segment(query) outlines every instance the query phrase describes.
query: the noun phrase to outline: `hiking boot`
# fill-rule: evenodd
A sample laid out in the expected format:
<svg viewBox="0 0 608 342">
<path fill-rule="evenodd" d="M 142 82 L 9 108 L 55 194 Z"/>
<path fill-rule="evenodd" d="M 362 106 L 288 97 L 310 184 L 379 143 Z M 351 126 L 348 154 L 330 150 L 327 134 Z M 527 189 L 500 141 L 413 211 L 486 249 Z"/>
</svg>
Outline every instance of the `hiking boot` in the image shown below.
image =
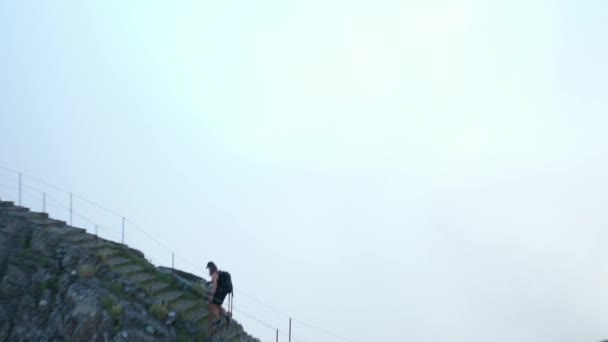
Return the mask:
<svg viewBox="0 0 608 342">
<path fill-rule="evenodd" d="M 218 320 L 212 323 L 213 330 L 214 329 L 216 329 L 220 327 L 222 323 L 221 319 Z"/>
</svg>

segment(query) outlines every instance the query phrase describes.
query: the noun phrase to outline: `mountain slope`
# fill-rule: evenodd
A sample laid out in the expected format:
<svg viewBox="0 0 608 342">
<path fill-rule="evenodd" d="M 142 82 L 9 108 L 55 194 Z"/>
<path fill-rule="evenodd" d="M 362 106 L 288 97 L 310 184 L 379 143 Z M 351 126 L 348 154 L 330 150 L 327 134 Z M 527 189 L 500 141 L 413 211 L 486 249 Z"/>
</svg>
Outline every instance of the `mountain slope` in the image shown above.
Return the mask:
<svg viewBox="0 0 608 342">
<path fill-rule="evenodd" d="M 64 222 L 48 218 L 48 214 L 33 212 L 9 202 L 0 202 L 0 340 L 9 341 L 82 341 L 190 341 L 253 342 L 258 340 L 246 334 L 240 324 L 233 322 L 229 327 L 223 326 L 212 339 L 207 334 L 210 320 L 206 302 L 209 294 L 208 283 L 194 275 L 162 267 L 155 267 L 147 261 L 142 253 L 121 244 L 99 238 L 79 228 L 67 226 Z"/>
</svg>

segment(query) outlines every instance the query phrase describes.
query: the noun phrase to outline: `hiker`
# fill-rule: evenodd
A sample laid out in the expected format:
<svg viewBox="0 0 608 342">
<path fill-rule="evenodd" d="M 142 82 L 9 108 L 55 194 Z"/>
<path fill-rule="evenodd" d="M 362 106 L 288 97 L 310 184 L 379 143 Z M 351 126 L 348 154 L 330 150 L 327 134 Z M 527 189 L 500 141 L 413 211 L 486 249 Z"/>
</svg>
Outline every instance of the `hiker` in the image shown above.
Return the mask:
<svg viewBox="0 0 608 342">
<path fill-rule="evenodd" d="M 220 311 L 225 318 L 228 326 L 230 323 L 230 315 L 222 306 L 224 300 L 227 295 L 232 293 L 232 284 L 229 272 L 219 271 L 215 263 L 210 261 L 207 265 L 207 268 L 212 281 L 212 290 L 208 301 L 209 305 L 209 309 L 213 318 L 213 322 L 209 329 L 219 327 L 221 323 Z"/>
</svg>

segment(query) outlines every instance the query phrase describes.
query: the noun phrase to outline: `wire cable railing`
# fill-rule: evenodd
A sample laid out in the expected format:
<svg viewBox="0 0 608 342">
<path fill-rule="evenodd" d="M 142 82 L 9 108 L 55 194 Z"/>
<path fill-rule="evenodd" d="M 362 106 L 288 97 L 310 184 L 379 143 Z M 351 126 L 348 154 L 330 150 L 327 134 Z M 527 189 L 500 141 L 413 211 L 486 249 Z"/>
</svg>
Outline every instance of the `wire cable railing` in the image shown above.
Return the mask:
<svg viewBox="0 0 608 342">
<path fill-rule="evenodd" d="M 130 219 L 121 214 L 85 197 L 37 178 L 0 165 L 0 176 L 6 181 L 18 182 L 16 186 L 0 182 L 0 188 L 9 189 L 16 193 L 20 205 L 26 200 L 32 203 L 42 200 L 43 211 L 48 212 L 47 207 L 48 206 L 68 212 L 70 221 L 74 216 L 94 228 L 96 235 L 98 229 L 102 231 L 116 241 L 121 241 L 125 244 L 125 224 L 134 228 L 164 250 L 172 254 L 172 264 L 175 257 L 196 270 L 200 268 L 200 266 L 178 253 Z M 291 322 L 297 323 L 302 326 L 337 340 L 348 342 L 354 341 L 325 329 L 298 319 L 251 295 L 239 288 L 234 287 L 235 291 L 254 303 L 267 309 L 282 318 L 289 319 L 291 328 Z M 123 220 L 122 231 L 122 238 L 117 235 L 116 230 L 101 224 L 78 211 L 74 210 L 72 201 L 74 198 L 108 214 Z M 265 327 L 274 330 L 277 335 L 290 336 L 273 325 L 240 309 L 234 308 L 234 310 Z M 69 196 L 70 200 L 69 207 L 53 195 L 39 187 L 24 183 L 24 179 L 33 181 L 40 185 L 44 186 Z M 306 341 L 291 334 L 291 340 L 295 341 L 306 342 Z M 11 174 L 4 174 L 3 170 Z M 35 199 L 35 195 L 41 196 Z"/>
</svg>

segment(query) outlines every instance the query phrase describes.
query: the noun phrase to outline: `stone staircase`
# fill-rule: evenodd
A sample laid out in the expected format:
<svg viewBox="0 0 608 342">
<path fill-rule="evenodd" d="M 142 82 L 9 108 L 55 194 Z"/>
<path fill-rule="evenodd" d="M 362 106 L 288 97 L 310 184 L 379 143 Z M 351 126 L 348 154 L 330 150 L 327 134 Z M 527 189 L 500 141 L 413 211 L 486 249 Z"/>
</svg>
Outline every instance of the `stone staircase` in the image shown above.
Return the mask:
<svg viewBox="0 0 608 342">
<path fill-rule="evenodd" d="M 0 201 L 0 212 L 9 215 L 27 220 L 29 224 L 43 231 L 51 237 L 63 243 L 86 250 L 97 258 L 100 264 L 104 265 L 121 278 L 123 282 L 146 293 L 149 301 L 165 307 L 177 317 L 173 324 L 178 331 L 178 340 L 183 341 L 244 342 L 251 342 L 260 341 L 247 334 L 239 323 L 233 320 L 228 328 L 224 323 L 213 336 L 208 336 L 208 330 L 211 319 L 207 308 L 207 300 L 209 291 L 207 282 L 199 278 L 189 275 L 199 280 L 194 283 L 184 283 L 179 275 L 173 270 L 154 266 L 147 261 L 142 253 L 122 244 L 100 238 L 92 234 L 87 233 L 85 229 L 69 226 L 63 221 L 52 219 L 46 213 L 32 212 L 28 208 L 17 206 L 12 202 Z M 198 286 L 198 291 L 194 290 L 193 286 Z"/>
</svg>

